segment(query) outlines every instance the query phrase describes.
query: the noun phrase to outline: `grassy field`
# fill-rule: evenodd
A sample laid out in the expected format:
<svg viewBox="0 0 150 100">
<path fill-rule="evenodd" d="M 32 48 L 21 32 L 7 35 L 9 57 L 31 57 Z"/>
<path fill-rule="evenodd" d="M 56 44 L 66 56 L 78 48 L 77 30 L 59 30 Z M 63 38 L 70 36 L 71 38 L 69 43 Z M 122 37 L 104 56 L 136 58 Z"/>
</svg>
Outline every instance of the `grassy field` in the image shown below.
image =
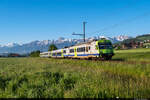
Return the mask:
<svg viewBox="0 0 150 100">
<path fill-rule="evenodd" d="M 50 98 L 48 97 L 55 98 L 82 97 L 111 98 L 150 98 L 150 49 L 135 49 L 131 50 L 125 50 L 115 51 L 116 54 L 111 61 L 100 61 L 82 60 L 60 59 L 38 58 L 0 58 L 0 98 L 10 98 L 25 97 L 34 98 L 32 97 L 43 98 L 41 97 Z"/>
</svg>

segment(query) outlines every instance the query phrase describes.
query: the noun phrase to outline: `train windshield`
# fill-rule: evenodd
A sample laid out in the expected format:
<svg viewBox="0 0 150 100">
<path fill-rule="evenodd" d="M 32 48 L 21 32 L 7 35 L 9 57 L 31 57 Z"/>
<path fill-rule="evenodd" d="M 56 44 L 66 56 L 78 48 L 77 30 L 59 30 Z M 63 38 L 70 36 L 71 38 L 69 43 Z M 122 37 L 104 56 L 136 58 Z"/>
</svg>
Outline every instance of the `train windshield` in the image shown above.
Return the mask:
<svg viewBox="0 0 150 100">
<path fill-rule="evenodd" d="M 113 48 L 111 43 L 99 43 L 99 49 L 112 49 Z"/>
</svg>

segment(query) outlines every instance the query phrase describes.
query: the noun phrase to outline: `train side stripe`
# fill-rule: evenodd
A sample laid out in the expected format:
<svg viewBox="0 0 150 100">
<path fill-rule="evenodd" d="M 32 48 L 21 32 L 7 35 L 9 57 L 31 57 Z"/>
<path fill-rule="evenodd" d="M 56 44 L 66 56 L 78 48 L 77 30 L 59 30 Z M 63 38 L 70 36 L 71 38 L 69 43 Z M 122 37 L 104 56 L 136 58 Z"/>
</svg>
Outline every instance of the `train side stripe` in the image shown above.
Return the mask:
<svg viewBox="0 0 150 100">
<path fill-rule="evenodd" d="M 90 55 L 99 56 L 99 54 L 77 54 L 77 56 L 89 56 Z M 74 55 L 64 55 L 65 57 L 70 56 L 76 56 Z"/>
</svg>

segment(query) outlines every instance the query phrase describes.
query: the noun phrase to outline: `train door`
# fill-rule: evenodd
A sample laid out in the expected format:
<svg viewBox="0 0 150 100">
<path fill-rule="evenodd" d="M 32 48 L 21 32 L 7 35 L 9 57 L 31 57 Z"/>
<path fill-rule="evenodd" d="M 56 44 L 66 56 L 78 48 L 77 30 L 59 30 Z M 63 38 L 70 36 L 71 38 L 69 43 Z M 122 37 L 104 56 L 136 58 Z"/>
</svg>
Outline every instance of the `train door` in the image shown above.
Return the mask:
<svg viewBox="0 0 150 100">
<path fill-rule="evenodd" d="M 75 46 L 74 51 L 74 57 L 77 57 L 77 48 Z"/>
</svg>

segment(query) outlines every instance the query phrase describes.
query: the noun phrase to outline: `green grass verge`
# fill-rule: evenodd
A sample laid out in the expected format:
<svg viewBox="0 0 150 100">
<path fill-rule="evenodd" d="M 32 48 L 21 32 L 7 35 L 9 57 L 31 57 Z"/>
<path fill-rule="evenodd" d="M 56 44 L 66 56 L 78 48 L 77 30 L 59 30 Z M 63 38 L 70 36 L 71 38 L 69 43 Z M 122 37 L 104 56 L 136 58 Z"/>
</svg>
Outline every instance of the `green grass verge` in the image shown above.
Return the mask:
<svg viewBox="0 0 150 100">
<path fill-rule="evenodd" d="M 33 97 L 40 98 L 57 98 L 80 97 L 82 98 L 87 97 L 94 98 L 92 97 L 99 98 L 117 98 L 115 97 L 124 98 L 150 98 L 150 61 L 149 63 L 150 57 L 150 50 L 144 53 L 145 49 L 133 49 L 135 50 L 118 51 L 111 61 L 98 61 L 82 60 L 60 59 L 38 58 L 0 58 L 0 98 L 15 98 L 22 97 L 35 98 Z"/>
</svg>

